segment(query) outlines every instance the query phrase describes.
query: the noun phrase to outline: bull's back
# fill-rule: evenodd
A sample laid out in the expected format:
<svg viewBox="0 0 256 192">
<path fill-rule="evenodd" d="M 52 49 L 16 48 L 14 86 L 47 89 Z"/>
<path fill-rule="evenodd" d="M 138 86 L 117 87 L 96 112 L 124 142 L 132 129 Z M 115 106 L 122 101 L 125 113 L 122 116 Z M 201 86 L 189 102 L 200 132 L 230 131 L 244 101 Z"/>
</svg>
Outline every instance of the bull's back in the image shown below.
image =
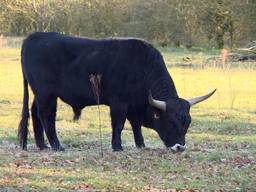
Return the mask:
<svg viewBox="0 0 256 192">
<path fill-rule="evenodd" d="M 148 66 L 147 59 L 148 52 L 153 49 L 146 43 L 138 39 L 115 39 L 95 40 L 72 37 L 61 35 L 57 33 L 34 33 L 24 40 L 22 51 L 22 64 L 23 72 L 32 89 L 35 94 L 41 94 L 52 93 L 61 98 L 68 103 L 74 103 L 78 100 L 88 100 L 90 105 L 93 96 L 89 79 L 90 74 L 102 74 L 103 94 L 108 97 L 115 95 L 129 99 L 135 95 L 134 97 L 142 92 L 146 93 L 144 84 Z M 103 99 L 108 101 L 108 98 Z"/>
</svg>

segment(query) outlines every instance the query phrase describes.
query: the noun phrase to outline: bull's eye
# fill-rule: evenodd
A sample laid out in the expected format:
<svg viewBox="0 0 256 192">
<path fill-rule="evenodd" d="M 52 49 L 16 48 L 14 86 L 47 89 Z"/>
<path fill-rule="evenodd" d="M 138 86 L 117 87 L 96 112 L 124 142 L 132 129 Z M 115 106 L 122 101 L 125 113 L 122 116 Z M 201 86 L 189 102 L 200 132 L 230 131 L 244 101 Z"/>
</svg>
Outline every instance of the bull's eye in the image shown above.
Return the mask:
<svg viewBox="0 0 256 192">
<path fill-rule="evenodd" d="M 159 113 L 155 112 L 154 115 L 154 119 L 159 119 L 160 117 Z"/>
</svg>

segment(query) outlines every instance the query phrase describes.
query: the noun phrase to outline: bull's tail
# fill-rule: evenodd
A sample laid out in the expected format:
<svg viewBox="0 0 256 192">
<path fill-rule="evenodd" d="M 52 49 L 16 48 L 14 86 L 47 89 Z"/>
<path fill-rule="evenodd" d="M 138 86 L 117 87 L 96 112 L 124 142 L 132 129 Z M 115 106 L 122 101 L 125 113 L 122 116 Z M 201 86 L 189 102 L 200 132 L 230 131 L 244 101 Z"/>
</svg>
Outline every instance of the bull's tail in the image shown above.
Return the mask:
<svg viewBox="0 0 256 192">
<path fill-rule="evenodd" d="M 29 98 L 28 83 L 26 79 L 23 74 L 23 86 L 24 90 L 23 101 L 22 115 L 21 120 L 19 124 L 18 133 L 18 137 L 20 145 L 24 151 L 25 150 L 27 149 L 27 140 L 28 132 L 29 108 Z"/>
</svg>

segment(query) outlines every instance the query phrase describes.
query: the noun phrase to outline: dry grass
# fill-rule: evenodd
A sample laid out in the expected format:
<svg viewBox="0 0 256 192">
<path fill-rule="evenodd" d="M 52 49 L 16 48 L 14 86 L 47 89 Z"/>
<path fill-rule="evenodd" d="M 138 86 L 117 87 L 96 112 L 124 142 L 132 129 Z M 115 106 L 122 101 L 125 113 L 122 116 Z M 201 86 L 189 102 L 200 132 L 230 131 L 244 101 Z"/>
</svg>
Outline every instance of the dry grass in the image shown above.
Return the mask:
<svg viewBox="0 0 256 192">
<path fill-rule="evenodd" d="M 162 142 L 154 131 L 144 128 L 143 132 L 147 149 L 140 150 L 135 148 L 130 125 L 126 124 L 122 137 L 125 151 L 118 153 L 112 153 L 110 145 L 111 130 L 107 107 L 101 106 L 103 133 L 103 140 L 104 158 L 100 157 L 100 146 L 97 111 L 97 107 L 89 107 L 84 110 L 81 120 L 77 123 L 72 122 L 72 110 L 65 104 L 59 101 L 57 123 L 57 128 L 61 141 L 66 148 L 66 152 L 38 151 L 35 147 L 31 130 L 29 152 L 22 152 L 17 145 L 16 132 L 22 104 L 22 85 L 18 49 L 0 49 L 0 191 L 90 191 L 94 190 L 127 191 L 157 191 L 161 189 L 193 189 L 202 190 L 253 191 L 256 187 L 255 175 L 256 171 L 256 109 L 256 71 L 249 69 L 238 69 L 224 70 L 213 68 L 205 68 L 185 69 L 172 67 L 172 64 L 181 62 L 186 53 L 178 52 L 177 57 L 167 52 L 163 53 L 166 59 L 180 96 L 189 97 L 202 94 L 214 88 L 218 88 L 218 92 L 207 102 L 200 104 L 191 110 L 193 121 L 187 137 L 188 150 L 181 154 L 173 154 L 163 146 Z"/>
</svg>

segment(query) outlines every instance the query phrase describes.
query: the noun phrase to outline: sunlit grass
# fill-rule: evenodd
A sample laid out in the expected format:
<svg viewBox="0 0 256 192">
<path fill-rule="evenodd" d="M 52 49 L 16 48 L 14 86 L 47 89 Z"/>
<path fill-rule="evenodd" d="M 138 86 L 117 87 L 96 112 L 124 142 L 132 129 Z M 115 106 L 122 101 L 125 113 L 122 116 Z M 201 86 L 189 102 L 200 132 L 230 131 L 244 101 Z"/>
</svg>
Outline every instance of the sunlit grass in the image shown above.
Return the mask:
<svg viewBox="0 0 256 192">
<path fill-rule="evenodd" d="M 100 154 L 100 141 L 98 125 L 97 107 L 89 107 L 84 110 L 80 122 L 72 122 L 72 111 L 69 106 L 59 101 L 57 118 L 56 123 L 59 136 L 61 141 L 66 148 L 65 152 L 54 152 L 50 150 L 39 152 L 34 145 L 32 128 L 30 126 L 29 147 L 29 152 L 23 152 L 18 148 L 16 136 L 18 123 L 22 105 L 23 85 L 19 57 L 19 49 L 0 49 L 0 191 L 16 190 L 27 191 L 64 191 L 101 189 L 118 191 L 147 191 L 159 189 L 183 189 L 216 190 L 221 189 L 243 191 L 255 189 L 256 151 L 256 70 L 240 68 L 234 68 L 226 70 L 208 67 L 203 69 L 199 67 L 182 69 L 172 66 L 182 62 L 182 58 L 190 54 L 199 65 L 212 53 L 198 53 L 176 50 L 176 54 L 164 50 L 164 56 L 180 96 L 186 98 L 200 95 L 217 88 L 216 94 L 206 102 L 200 104 L 191 109 L 193 120 L 187 136 L 188 150 L 182 154 L 173 154 L 166 149 L 156 133 L 152 130 L 143 127 L 143 134 L 145 138 L 146 149 L 141 150 L 134 147 L 133 135 L 129 123 L 126 123 L 122 136 L 124 151 L 119 153 L 113 153 L 111 149 L 111 126 L 108 107 L 100 107 L 101 112 L 104 158 Z"/>
</svg>

